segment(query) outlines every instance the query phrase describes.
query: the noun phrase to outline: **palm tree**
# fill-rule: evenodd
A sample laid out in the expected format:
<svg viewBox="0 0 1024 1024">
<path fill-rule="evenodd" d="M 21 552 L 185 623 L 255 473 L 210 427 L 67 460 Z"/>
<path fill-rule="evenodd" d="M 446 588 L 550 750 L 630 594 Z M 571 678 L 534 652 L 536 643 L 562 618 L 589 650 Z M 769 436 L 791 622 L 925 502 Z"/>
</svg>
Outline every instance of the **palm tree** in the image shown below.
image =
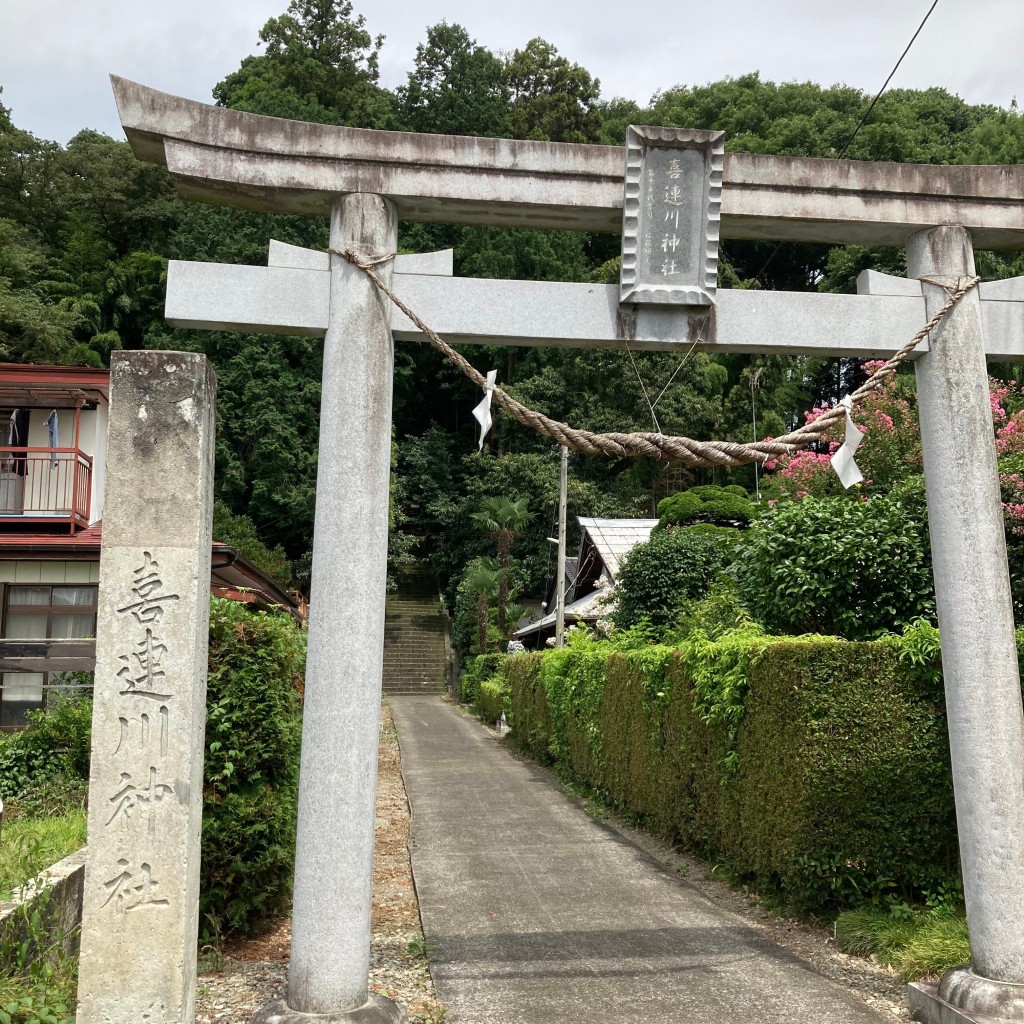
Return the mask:
<svg viewBox="0 0 1024 1024">
<path fill-rule="evenodd" d="M 503 496 L 483 499 L 479 512 L 471 515 L 477 526 L 496 539 L 498 549 L 497 557 L 500 573 L 498 597 L 498 627 L 501 634 L 505 637 L 506 611 L 508 596 L 508 569 L 512 544 L 515 538 L 535 516 L 528 510 L 525 498 L 513 501 Z"/>
<path fill-rule="evenodd" d="M 479 653 L 485 655 L 488 651 L 487 633 L 489 621 L 489 602 L 499 583 L 500 571 L 489 567 L 483 559 L 473 561 L 468 568 L 463 584 L 467 593 L 477 598 L 478 641 Z"/>
</svg>

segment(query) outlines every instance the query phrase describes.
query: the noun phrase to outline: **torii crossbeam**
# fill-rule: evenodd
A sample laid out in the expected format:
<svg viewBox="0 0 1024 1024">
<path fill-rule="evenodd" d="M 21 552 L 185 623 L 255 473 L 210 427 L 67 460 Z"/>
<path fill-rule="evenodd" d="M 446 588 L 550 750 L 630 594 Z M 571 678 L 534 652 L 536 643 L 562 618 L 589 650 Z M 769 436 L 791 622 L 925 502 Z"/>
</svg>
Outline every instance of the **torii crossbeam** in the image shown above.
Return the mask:
<svg viewBox="0 0 1024 1024">
<path fill-rule="evenodd" d="M 167 317 L 173 325 L 324 335 L 325 347 L 292 943 L 287 1001 L 257 1015 L 262 1023 L 343 1017 L 366 1003 L 376 758 L 384 621 L 393 338 L 416 340 L 418 333 L 359 270 L 340 258 L 273 244 L 267 269 L 172 262 L 168 279 Z M 942 287 L 917 281 L 974 274 L 973 247 L 1024 249 L 1024 166 L 922 166 L 729 154 L 716 163 L 709 193 L 721 237 L 907 246 L 910 281 L 862 274 L 858 296 L 723 292 L 704 296 L 704 305 L 622 304 L 618 287 L 455 279 L 448 268 L 390 260 L 375 268 L 407 303 L 450 341 L 670 350 L 693 343 L 709 350 L 889 356 L 944 302 Z M 936 587 L 966 895 L 975 969 L 947 974 L 940 995 L 957 1006 L 1024 1020 L 1024 919 L 1024 727 L 984 359 L 1012 360 L 1024 355 L 1024 286 L 1015 282 L 990 285 L 965 297 L 932 337 L 916 362 Z M 121 119 L 136 156 L 166 165 L 182 197 L 254 210 L 331 215 L 330 248 L 388 256 L 396 250 L 398 220 L 619 232 L 622 225 L 626 152 L 621 148 L 380 132 L 279 120 L 187 101 L 113 78 Z M 661 181 L 642 173 L 650 213 Z M 364 1010 L 390 1020 L 398 1012 L 379 1001 Z M 669 152 L 657 166 L 671 179 L 679 165 Z M 938 996 L 919 1012 L 937 1012 Z"/>
</svg>

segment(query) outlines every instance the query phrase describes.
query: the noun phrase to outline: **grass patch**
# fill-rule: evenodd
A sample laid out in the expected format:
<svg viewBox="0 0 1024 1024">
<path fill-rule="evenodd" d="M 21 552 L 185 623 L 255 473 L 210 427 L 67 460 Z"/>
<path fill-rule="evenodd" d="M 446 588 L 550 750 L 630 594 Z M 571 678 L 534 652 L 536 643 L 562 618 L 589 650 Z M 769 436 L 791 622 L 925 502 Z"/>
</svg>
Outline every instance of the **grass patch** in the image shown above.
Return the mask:
<svg viewBox="0 0 1024 1024">
<path fill-rule="evenodd" d="M 910 981 L 938 975 L 953 967 L 970 962 L 971 957 L 965 916 L 961 913 L 913 913 L 910 917 L 896 919 L 886 910 L 862 908 L 841 914 L 836 923 L 836 939 L 838 947 L 845 952 L 866 956 L 872 955 L 881 963 L 894 968 L 901 980 Z"/>
<path fill-rule="evenodd" d="M 19 818 L 3 827 L 0 837 L 0 899 L 9 899 L 12 890 L 20 886 L 46 868 L 84 846 L 86 841 L 86 815 L 84 810 L 77 809 L 61 815 L 45 818 Z"/>
<path fill-rule="evenodd" d="M 54 928 L 55 918 L 49 901 L 53 894 L 45 892 L 19 910 L 21 927 L 0 941 L 0 1024 L 74 1024 L 77 975 L 77 958 L 65 944 L 67 936 Z M 62 814 L 34 818 L 24 814 L 6 824 L 0 834 L 0 899 L 10 898 L 11 890 L 21 886 L 49 866 L 83 846 L 86 839 L 86 812 L 80 807 Z"/>
<path fill-rule="evenodd" d="M 4 970 L 0 975 L 0 1022 L 15 1024 L 75 1024 L 76 971 L 74 958 L 67 957 L 56 967 L 47 964 L 45 969 L 36 969 L 29 978 Z"/>
</svg>

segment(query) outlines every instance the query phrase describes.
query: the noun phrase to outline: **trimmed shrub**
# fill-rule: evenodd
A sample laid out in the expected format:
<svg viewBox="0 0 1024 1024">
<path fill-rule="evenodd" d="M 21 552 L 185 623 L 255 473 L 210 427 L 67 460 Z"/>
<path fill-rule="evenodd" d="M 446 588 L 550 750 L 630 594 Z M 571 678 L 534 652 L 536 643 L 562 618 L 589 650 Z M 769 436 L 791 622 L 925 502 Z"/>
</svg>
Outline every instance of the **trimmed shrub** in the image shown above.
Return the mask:
<svg viewBox="0 0 1024 1024">
<path fill-rule="evenodd" d="M 674 622 L 687 602 L 705 597 L 715 579 L 730 562 L 739 534 L 736 530 L 708 525 L 685 527 L 673 527 L 652 535 L 648 542 L 634 547 L 625 558 L 618 575 L 615 588 L 616 606 L 614 621 L 618 627 L 626 629 L 646 620 L 657 626 L 667 626 Z"/>
<path fill-rule="evenodd" d="M 525 653 L 509 658 L 506 670 L 506 677 L 509 688 L 510 720 L 516 745 L 526 753 L 542 763 L 550 763 L 553 758 L 551 749 L 552 731 L 547 699 L 540 676 L 545 656 L 540 653 Z"/>
<path fill-rule="evenodd" d="M 833 639 L 808 638 L 774 641 L 751 660 L 749 696 L 738 738 L 735 787 L 738 817 L 723 838 L 728 858 L 759 878 L 772 880 L 796 905 L 807 907 L 855 905 L 868 897 L 883 897 L 895 883 L 902 890 L 933 888 L 957 870 L 956 830 L 943 705 L 925 698 L 895 639 L 868 643 L 849 643 Z"/>
<path fill-rule="evenodd" d="M 779 507 L 746 531 L 735 570 L 740 593 L 755 617 L 771 631 L 790 634 L 819 633 L 860 640 L 880 636 L 934 611 L 934 596 L 926 525 L 914 513 L 912 505 L 897 498 L 877 497 L 865 502 L 845 498 L 807 499 Z"/>
<path fill-rule="evenodd" d="M 659 521 L 654 531 L 659 531 L 671 526 L 710 523 L 715 525 L 741 528 L 746 526 L 757 512 L 745 489 L 738 485 L 719 486 L 705 485 L 691 488 L 666 497 L 657 506 Z"/>
<path fill-rule="evenodd" d="M 239 603 L 212 598 L 211 605 L 201 877 L 200 914 L 211 935 L 229 931 L 253 932 L 287 908 L 292 881 L 301 729 L 301 701 L 299 695 L 305 656 L 305 637 L 287 614 L 253 613 Z"/>
<path fill-rule="evenodd" d="M 460 675 L 460 700 L 464 703 L 476 706 L 481 682 L 500 674 L 504 662 L 507 656 L 499 653 L 472 656 L 466 660 L 464 671 Z"/>
<path fill-rule="evenodd" d="M 505 701 L 507 694 L 507 689 L 502 680 L 495 679 L 481 681 L 476 704 L 478 716 L 484 721 L 491 725 L 498 721 L 505 710 Z"/>
<path fill-rule="evenodd" d="M 608 642 L 576 640 L 563 650 L 512 658 L 507 669 L 514 742 L 528 755 L 555 762 L 559 770 L 654 829 L 714 859 L 801 910 L 819 910 L 881 900 L 889 893 L 934 889 L 957 874 L 956 832 L 943 709 L 923 634 L 858 644 L 825 637 L 771 638 L 745 628 L 712 640 L 698 634 L 675 649 L 656 646 L 621 652 Z"/>
</svg>

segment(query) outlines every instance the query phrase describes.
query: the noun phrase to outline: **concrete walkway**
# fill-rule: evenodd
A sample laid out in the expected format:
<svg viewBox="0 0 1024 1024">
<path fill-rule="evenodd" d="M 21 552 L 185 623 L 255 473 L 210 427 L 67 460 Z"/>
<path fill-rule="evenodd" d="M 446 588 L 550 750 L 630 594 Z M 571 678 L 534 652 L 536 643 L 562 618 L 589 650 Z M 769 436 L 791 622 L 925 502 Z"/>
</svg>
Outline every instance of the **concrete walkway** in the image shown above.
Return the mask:
<svg viewBox="0 0 1024 1024">
<path fill-rule="evenodd" d="M 454 1024 L 582 1024 L 593 1021 L 694 1024 L 883 1024 L 891 1020 L 871 1011 L 851 995 L 720 908 L 568 800 L 548 774 L 512 757 L 491 734 L 434 697 L 391 697 L 390 701 L 400 741 L 403 773 L 412 808 L 412 863 L 437 996 L 449 1004 Z"/>
</svg>

